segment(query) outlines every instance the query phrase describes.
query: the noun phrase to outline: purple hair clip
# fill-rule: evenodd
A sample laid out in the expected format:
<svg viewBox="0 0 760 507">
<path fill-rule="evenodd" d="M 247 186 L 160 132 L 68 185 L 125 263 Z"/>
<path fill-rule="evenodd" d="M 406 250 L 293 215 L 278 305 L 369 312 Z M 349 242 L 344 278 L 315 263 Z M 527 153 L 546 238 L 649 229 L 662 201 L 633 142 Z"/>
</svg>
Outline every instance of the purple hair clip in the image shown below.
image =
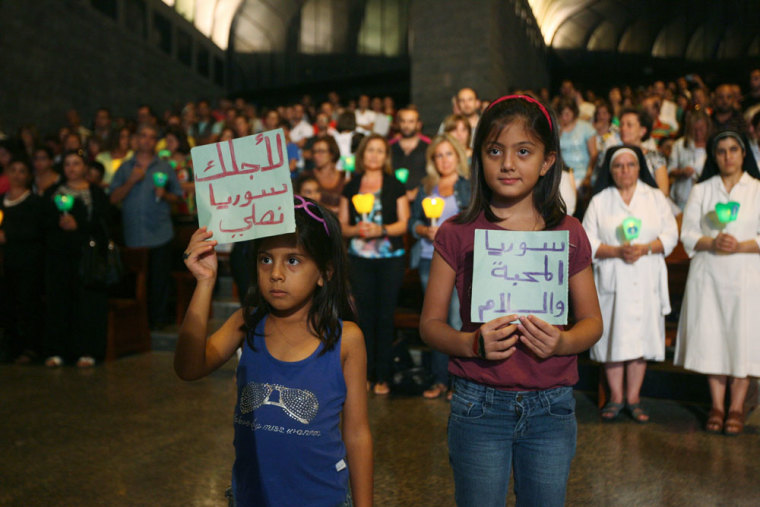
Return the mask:
<svg viewBox="0 0 760 507">
<path fill-rule="evenodd" d="M 328 236 L 330 235 L 327 223 L 324 219 L 318 216 L 313 212 L 309 208 L 309 206 L 318 207 L 314 203 L 307 201 L 300 195 L 295 195 L 294 198 L 300 202 L 295 205 L 294 209 L 302 209 L 311 217 L 319 222 L 321 222 Z"/>
</svg>

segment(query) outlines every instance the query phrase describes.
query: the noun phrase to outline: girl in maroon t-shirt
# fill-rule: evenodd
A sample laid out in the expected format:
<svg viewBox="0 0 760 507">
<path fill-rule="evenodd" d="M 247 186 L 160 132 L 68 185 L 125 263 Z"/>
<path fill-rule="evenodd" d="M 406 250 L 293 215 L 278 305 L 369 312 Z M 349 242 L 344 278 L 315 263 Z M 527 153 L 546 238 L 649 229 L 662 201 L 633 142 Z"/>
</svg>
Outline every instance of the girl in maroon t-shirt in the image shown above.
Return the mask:
<svg viewBox="0 0 760 507">
<path fill-rule="evenodd" d="M 436 237 L 434 255 L 420 323 L 421 336 L 431 346 L 453 357 L 448 368 L 455 380 L 448 434 L 449 450 L 455 481 L 457 506 L 504 506 L 513 462 L 517 505 L 564 505 L 566 485 L 575 448 L 576 426 L 572 386 L 577 380 L 576 354 L 589 348 L 602 334 L 602 323 L 591 266 L 590 244 L 578 220 L 568 216 L 558 190 L 562 169 L 557 122 L 541 103 L 528 96 L 505 96 L 492 103 L 480 119 L 473 148 L 472 173 L 473 196 L 467 209 L 441 226 Z M 567 230 L 569 234 L 569 292 L 575 323 L 570 329 L 549 324 L 534 315 L 507 315 L 479 325 L 470 320 L 474 229 L 528 231 Z M 447 324 L 448 301 L 455 285 L 461 301 L 462 331 L 455 330 Z"/>
</svg>

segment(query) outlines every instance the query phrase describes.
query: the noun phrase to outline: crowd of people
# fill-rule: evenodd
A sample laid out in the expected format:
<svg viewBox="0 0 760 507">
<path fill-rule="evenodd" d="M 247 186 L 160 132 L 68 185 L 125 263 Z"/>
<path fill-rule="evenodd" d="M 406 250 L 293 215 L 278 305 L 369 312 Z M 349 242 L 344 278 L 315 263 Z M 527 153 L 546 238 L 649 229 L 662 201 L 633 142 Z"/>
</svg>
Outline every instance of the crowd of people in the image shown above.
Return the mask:
<svg viewBox="0 0 760 507">
<path fill-rule="evenodd" d="M 760 68 L 749 74 L 749 88 L 725 82 L 711 89 L 695 74 L 639 87 L 614 87 L 602 98 L 565 80 L 554 98 L 545 90 L 517 90 L 509 96 L 482 98 L 471 88 L 460 89 L 452 99 L 452 114 L 425 129 L 414 104 L 397 109 L 392 99 L 362 95 L 345 103 L 333 91 L 317 106 L 307 94 L 299 102 L 259 111 L 244 99 L 190 102 L 159 117 L 149 106 L 138 107 L 134 118 L 113 117 L 108 108 L 99 108 L 89 129 L 72 108 L 59 132 L 41 137 L 31 123 L 0 140 L 0 243 L 3 249 L 2 303 L 5 357 L 20 364 L 41 361 L 50 368 L 71 362 L 85 369 L 104 357 L 108 286 L 90 276 L 92 249 L 103 251 L 117 236 L 124 246 L 149 249 L 149 325 L 159 328 L 168 322 L 169 276 L 172 266 L 173 216 L 195 213 L 191 147 L 283 128 L 295 192 L 301 234 L 328 236 L 327 251 L 346 248 L 346 267 L 321 259 L 307 282 L 316 299 L 327 292 L 335 311 L 309 321 L 329 335 L 338 318 L 355 319 L 359 327 L 346 327 L 353 363 L 366 354 L 367 369 L 352 369 L 345 383 L 355 404 L 357 374 L 364 390 L 382 396 L 391 392 L 393 318 L 406 270 L 417 268 L 424 296 L 420 333 L 431 348 L 431 382 L 422 396 L 453 399 L 449 441 L 459 502 L 479 502 L 487 489 L 499 503 L 505 492 L 488 486 L 504 479 L 490 472 L 505 457 L 498 451 L 476 478 L 466 457 L 482 444 L 469 430 L 494 421 L 470 419 L 494 386 L 506 405 L 535 414 L 544 403 L 569 412 L 576 354 L 591 348 L 591 358 L 601 363 L 611 394 L 600 415 L 603 421 L 614 421 L 624 411 L 640 424 L 650 419 L 639 397 L 648 362 L 665 359 L 665 316 L 671 312 L 666 256 L 680 243 L 692 259 L 679 321 L 674 363 L 707 375 L 712 404 L 705 430 L 735 435 L 742 432 L 750 378 L 760 375 L 760 348 L 752 339 L 756 313 L 754 283 L 760 281 L 760 147 Z M 563 330 L 535 318 L 501 318 L 479 326 L 470 319 L 473 229 L 566 230 L 570 233 L 570 298 L 574 311 L 573 325 Z M 259 276 L 280 279 L 279 262 L 304 264 L 325 254 L 300 237 L 236 244 L 229 259 L 247 315 L 237 314 L 216 339 L 229 354 L 241 344 L 243 328 L 252 330 L 247 339 L 253 350 L 257 328 L 289 323 L 277 313 L 282 293 L 262 294 L 262 279 L 251 279 L 250 259 L 255 258 Z M 216 258 L 209 262 L 211 234 L 202 229 L 194 235 L 184 259 L 199 282 L 200 304 L 211 296 L 209 282 L 216 278 Z M 198 345 L 177 355 L 183 377 L 198 378 L 218 367 L 218 358 L 199 367 Z M 572 455 L 566 427 L 552 427 L 562 438 L 557 472 L 566 475 Z M 564 495 L 532 484 L 523 489 L 537 500 Z M 444 202 L 441 217 L 429 218 L 424 205 L 429 196 Z M 350 418 L 365 439 L 366 417 L 358 409 Z M 181 340 L 201 343 L 185 321 Z M 357 198 L 373 196 L 369 209 L 358 210 Z M 513 396 L 515 390 L 536 393 L 537 398 Z M 313 340 L 304 337 L 303 351 L 312 350 Z M 522 472 L 519 481 L 530 485 L 530 473 Z M 365 441 L 348 453 L 366 451 Z M 364 341 L 363 351 L 356 351 L 357 336 Z"/>
</svg>

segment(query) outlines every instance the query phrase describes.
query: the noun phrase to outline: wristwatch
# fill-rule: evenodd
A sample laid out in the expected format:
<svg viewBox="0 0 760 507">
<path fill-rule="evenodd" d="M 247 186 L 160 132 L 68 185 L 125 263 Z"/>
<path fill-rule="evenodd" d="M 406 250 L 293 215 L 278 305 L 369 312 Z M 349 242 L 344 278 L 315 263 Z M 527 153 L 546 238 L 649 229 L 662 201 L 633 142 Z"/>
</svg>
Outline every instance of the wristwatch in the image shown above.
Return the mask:
<svg viewBox="0 0 760 507">
<path fill-rule="evenodd" d="M 647 255 L 651 255 L 653 250 L 652 249 L 652 245 L 650 242 L 648 245 Z"/>
<path fill-rule="evenodd" d="M 381 232 L 383 236 L 388 236 L 388 232 L 386 227 L 382 225 Z"/>
</svg>

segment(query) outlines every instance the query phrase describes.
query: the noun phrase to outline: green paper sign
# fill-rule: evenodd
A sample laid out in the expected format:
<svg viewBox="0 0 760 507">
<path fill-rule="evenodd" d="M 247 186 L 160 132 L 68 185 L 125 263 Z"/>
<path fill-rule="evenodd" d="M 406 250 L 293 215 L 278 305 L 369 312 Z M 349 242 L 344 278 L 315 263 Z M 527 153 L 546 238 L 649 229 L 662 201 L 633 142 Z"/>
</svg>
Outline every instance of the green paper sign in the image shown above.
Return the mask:
<svg viewBox="0 0 760 507">
<path fill-rule="evenodd" d="M 717 203 L 715 207 L 715 211 L 719 222 L 724 224 L 730 222 L 734 221 L 737 219 L 740 203 L 732 201 L 727 203 Z"/>
<path fill-rule="evenodd" d="M 495 318 L 513 314 L 521 316 L 534 315 L 550 324 L 566 324 L 568 315 L 568 279 L 569 231 L 544 231 L 532 232 L 476 229 L 474 239 L 471 314 L 471 322 L 487 322 Z"/>
<path fill-rule="evenodd" d="M 168 176 L 166 173 L 160 172 L 156 172 L 154 173 L 153 174 L 153 181 L 155 186 L 158 187 L 163 188 L 166 184 L 168 180 Z"/>
<path fill-rule="evenodd" d="M 640 234 L 642 224 L 641 220 L 634 217 L 629 217 L 624 220 L 622 224 L 623 234 L 625 238 L 628 242 L 632 241 L 638 238 Z"/>
<path fill-rule="evenodd" d="M 195 147 L 191 151 L 195 181 L 195 186 L 199 225 L 208 227 L 213 233 L 213 238 L 221 243 L 229 243 L 295 232 L 293 192 L 283 128 L 275 130 L 222 142 Z"/>
<path fill-rule="evenodd" d="M 406 168 L 400 168 L 395 170 L 395 176 L 401 183 L 406 184 L 407 181 L 409 176 L 409 170 Z"/>
<path fill-rule="evenodd" d="M 69 211 L 73 208 L 74 203 L 74 199 L 72 196 L 64 194 L 58 194 L 54 196 L 54 201 L 58 210 L 65 213 Z"/>
</svg>

